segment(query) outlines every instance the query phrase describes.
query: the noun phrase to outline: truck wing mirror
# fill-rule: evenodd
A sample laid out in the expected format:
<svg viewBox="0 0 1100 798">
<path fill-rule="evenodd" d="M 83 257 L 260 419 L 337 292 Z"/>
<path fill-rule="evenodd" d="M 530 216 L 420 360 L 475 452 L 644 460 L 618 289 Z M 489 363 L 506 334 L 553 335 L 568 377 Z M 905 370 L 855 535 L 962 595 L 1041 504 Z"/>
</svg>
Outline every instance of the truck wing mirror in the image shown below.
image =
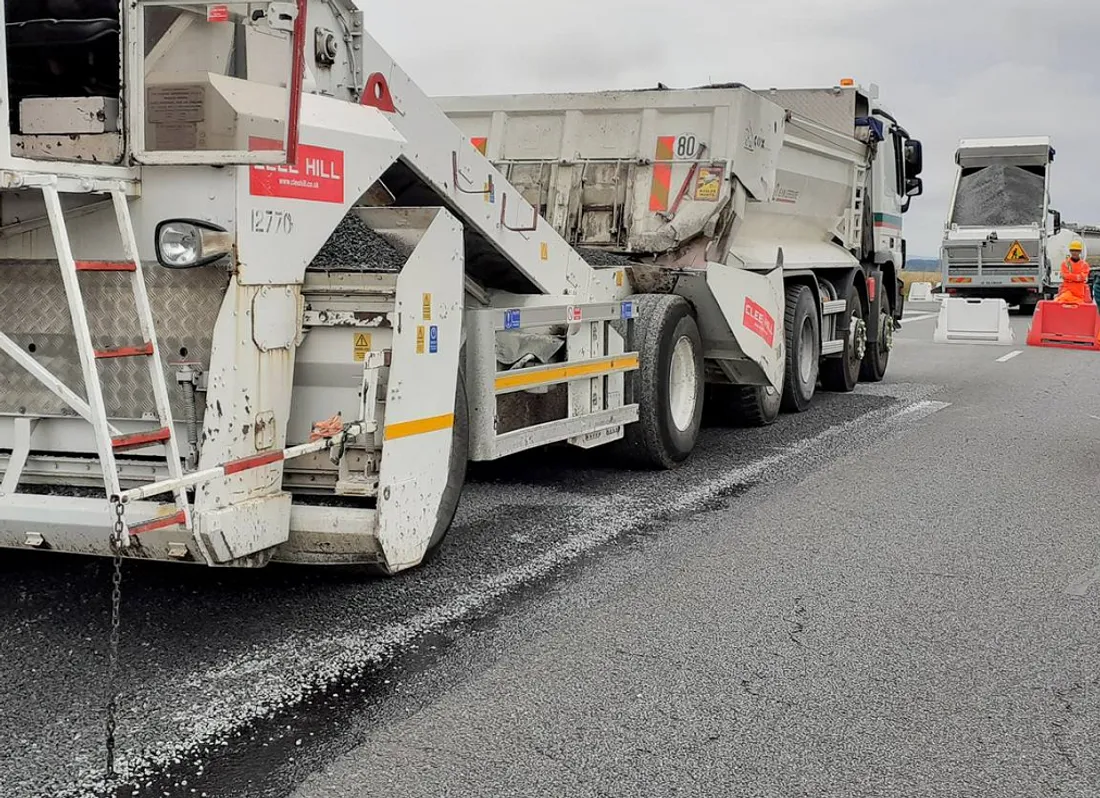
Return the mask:
<svg viewBox="0 0 1100 798">
<path fill-rule="evenodd" d="M 1062 231 L 1062 220 L 1060 212 L 1051 208 L 1048 212 L 1053 216 L 1053 231 L 1055 235 Z"/>
<path fill-rule="evenodd" d="M 915 139 L 908 139 L 905 143 L 904 147 L 905 163 L 905 169 L 906 175 L 914 178 L 921 174 L 923 167 L 923 150 L 921 142 Z"/>
<path fill-rule="evenodd" d="M 910 197 L 919 196 L 923 194 L 923 179 L 916 177 L 907 177 L 905 183 L 905 196 Z"/>
</svg>

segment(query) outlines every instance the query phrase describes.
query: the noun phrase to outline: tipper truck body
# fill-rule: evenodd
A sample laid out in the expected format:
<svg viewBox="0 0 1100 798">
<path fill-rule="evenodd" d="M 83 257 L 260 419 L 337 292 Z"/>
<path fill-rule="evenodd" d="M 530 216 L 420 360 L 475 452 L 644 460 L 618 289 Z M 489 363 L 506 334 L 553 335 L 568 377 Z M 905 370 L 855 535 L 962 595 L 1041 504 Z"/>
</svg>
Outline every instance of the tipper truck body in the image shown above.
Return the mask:
<svg viewBox="0 0 1100 798">
<path fill-rule="evenodd" d="M 921 192 L 922 147 L 877 102 L 877 91 L 849 85 L 828 88 L 755 91 L 736 83 L 690 89 L 436 98 L 448 115 L 570 243 L 625 259 L 636 282 L 650 290 L 677 290 L 689 298 L 702 318 L 715 317 L 711 287 L 731 274 L 749 286 L 756 275 L 773 282 L 773 304 L 746 303 L 742 319 L 749 333 L 703 340 L 711 402 L 727 404 L 730 413 L 760 424 L 773 421 L 781 406 L 797 412 L 807 408 L 819 381 L 828 390 L 850 391 L 859 379 L 882 380 L 903 302 L 898 276 L 906 255 L 901 221 L 911 197 Z"/>
<path fill-rule="evenodd" d="M 860 373 L 881 380 L 900 298 L 895 277 L 904 257 L 899 214 L 919 190 L 920 148 L 858 89 L 762 94 L 737 87 L 678 92 L 574 96 L 577 108 L 553 107 L 511 143 L 494 115 L 484 158 L 469 119 L 451 120 L 371 38 L 363 12 L 350 0 L 232 3 L 94 0 L 80 9 L 6 0 L 0 97 L 10 111 L 0 153 L 0 546 L 245 567 L 271 562 L 363 563 L 391 574 L 415 566 L 438 547 L 453 520 L 469 460 L 491 460 L 551 444 L 615 447 L 624 465 L 671 469 L 689 457 L 699 436 L 706 384 L 718 412 L 770 424 L 783 400 L 795 411 L 807 407 L 820 369 L 825 386 L 851 391 Z M 531 163 L 542 160 L 557 178 L 550 208 L 532 192 Z M 787 108 L 812 100 L 830 107 L 834 125 L 792 114 Z M 561 142 L 564 129 L 576 129 L 575 145 Z"/>
<path fill-rule="evenodd" d="M 1030 312 L 1040 299 L 1052 297 L 1061 278 L 1056 273 L 1060 261 L 1050 261 L 1046 240 L 1060 231 L 1060 215 L 1049 206 L 1050 168 L 1056 155 L 1049 136 L 962 139 L 955 154 L 956 174 L 941 250 L 942 286 L 947 293 L 958 296 L 1001 298 Z"/>
</svg>

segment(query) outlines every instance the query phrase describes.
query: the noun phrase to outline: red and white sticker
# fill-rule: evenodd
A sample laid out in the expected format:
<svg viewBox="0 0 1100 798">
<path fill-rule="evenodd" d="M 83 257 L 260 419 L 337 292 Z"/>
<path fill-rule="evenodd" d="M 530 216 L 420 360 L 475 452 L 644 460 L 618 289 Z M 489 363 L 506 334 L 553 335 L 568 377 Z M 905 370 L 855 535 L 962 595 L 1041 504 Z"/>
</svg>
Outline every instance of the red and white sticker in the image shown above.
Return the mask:
<svg viewBox="0 0 1100 798">
<path fill-rule="evenodd" d="M 214 23 L 221 23 L 228 22 L 230 18 L 228 6 L 224 4 L 208 5 L 207 14 L 207 22 Z"/>
<path fill-rule="evenodd" d="M 342 204 L 344 200 L 344 151 L 301 144 L 298 148 L 297 163 L 293 165 L 252 165 L 250 175 L 250 195 L 255 196 L 270 197 Z M 284 146 L 278 141 L 252 137 L 249 143 L 251 151 L 264 150 L 281 150 Z"/>
<path fill-rule="evenodd" d="M 772 316 L 760 305 L 747 296 L 744 306 L 743 324 L 746 328 L 760 336 L 769 346 L 774 346 L 775 322 Z"/>
<path fill-rule="evenodd" d="M 582 319 L 582 309 L 579 307 L 569 306 L 567 310 L 567 321 L 572 322 L 580 322 Z"/>
</svg>

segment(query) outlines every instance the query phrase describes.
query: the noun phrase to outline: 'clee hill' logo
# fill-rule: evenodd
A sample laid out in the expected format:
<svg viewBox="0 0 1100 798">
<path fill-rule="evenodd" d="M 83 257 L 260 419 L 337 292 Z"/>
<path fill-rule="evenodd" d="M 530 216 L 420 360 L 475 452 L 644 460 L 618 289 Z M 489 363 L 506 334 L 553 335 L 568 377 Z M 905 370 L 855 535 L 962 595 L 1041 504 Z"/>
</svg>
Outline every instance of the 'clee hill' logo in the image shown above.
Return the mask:
<svg viewBox="0 0 1100 798">
<path fill-rule="evenodd" d="M 252 165 L 250 172 L 250 195 L 323 202 L 344 203 L 344 151 L 308 145 L 299 144 L 296 163 L 292 165 Z M 249 145 L 252 150 L 277 150 L 282 148 L 281 142 L 266 139 L 252 138 Z"/>
<path fill-rule="evenodd" d="M 776 326 L 774 319 L 765 308 L 747 296 L 745 302 L 742 322 L 745 327 L 760 337 L 770 346 L 774 346 Z"/>
</svg>

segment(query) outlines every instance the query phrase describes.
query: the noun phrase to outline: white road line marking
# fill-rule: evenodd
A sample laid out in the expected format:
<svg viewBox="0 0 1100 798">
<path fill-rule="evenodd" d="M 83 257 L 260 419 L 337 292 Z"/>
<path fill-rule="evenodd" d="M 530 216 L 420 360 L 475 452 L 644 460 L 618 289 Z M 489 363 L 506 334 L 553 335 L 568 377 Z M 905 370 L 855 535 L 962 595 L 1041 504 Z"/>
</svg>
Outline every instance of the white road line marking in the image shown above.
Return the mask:
<svg viewBox="0 0 1100 798">
<path fill-rule="evenodd" d="M 1006 362 L 1019 355 L 1022 354 L 1022 350 L 1015 350 L 1001 357 L 996 359 L 996 362 Z"/>
<path fill-rule="evenodd" d="M 889 421 L 913 420 L 923 418 L 950 406 L 952 403 L 932 400 L 921 400 L 908 405 L 902 408 L 889 417 Z"/>
<path fill-rule="evenodd" d="M 910 321 L 918 321 L 937 317 L 939 313 L 923 313 L 918 315 L 908 316 L 903 314 L 902 320 L 903 324 Z"/>
<path fill-rule="evenodd" d="M 1078 576 L 1065 588 L 1065 592 L 1070 595 L 1081 597 L 1086 595 L 1091 586 L 1100 580 L 1100 565 L 1099 565 Z"/>
<path fill-rule="evenodd" d="M 295 634 L 264 648 L 234 656 L 173 684 L 176 695 L 247 676 L 247 684 L 238 685 L 231 702 L 222 699 L 179 708 L 173 720 L 183 739 L 159 742 L 147 738 L 144 752 L 123 756 L 116 767 L 123 784 L 159 772 L 188 756 L 203 756 L 202 749 L 228 739 L 248 724 L 295 705 L 310 696 L 367 668 L 383 663 L 420 638 L 443 629 L 525 585 L 541 579 L 646 523 L 646 513 L 630 505 L 630 498 L 624 495 L 616 513 L 610 516 L 606 507 L 578 512 L 564 532 L 572 531 L 554 548 L 525 563 L 487 577 L 462 594 L 407 619 L 371 629 L 337 629 L 322 635 Z M 873 427 L 914 419 L 946 407 L 948 403 L 925 400 L 911 401 L 900 409 L 892 406 L 872 411 L 789 445 L 781 451 L 701 482 L 692 490 L 677 495 L 665 508 L 675 514 L 694 511 L 738 486 L 751 484 L 770 470 L 828 442 Z M 131 704 L 122 721 L 135 740 L 149 733 L 140 726 L 139 707 Z M 86 776 L 92 784 L 79 784 L 78 790 L 102 784 L 100 776 Z"/>
</svg>

